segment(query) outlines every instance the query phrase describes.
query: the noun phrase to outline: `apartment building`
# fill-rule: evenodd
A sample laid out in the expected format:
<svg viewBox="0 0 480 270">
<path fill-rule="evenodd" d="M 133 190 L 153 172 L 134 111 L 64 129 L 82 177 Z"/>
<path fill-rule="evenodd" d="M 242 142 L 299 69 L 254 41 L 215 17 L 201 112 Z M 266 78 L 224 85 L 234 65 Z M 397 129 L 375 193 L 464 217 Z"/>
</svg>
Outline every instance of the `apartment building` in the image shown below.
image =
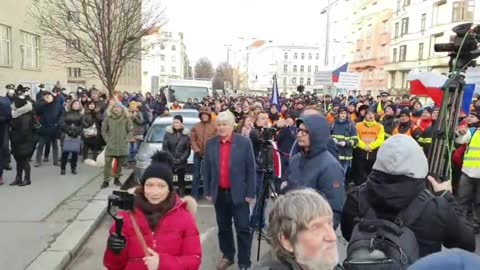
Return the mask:
<svg viewBox="0 0 480 270">
<path fill-rule="evenodd" d="M 479 1 L 469 0 L 438 0 L 434 1 L 414 0 L 397 0 L 391 24 L 392 30 L 391 35 L 392 41 L 390 51 L 389 64 L 385 65 L 385 69 L 388 73 L 388 88 L 394 93 L 400 94 L 409 93 L 409 84 L 407 80 L 407 75 L 411 70 L 424 71 L 432 71 L 438 73 L 448 73 L 448 64 L 449 58 L 446 53 L 438 53 L 434 51 L 434 44 L 439 43 L 448 43 L 454 34 L 450 29 L 460 23 L 476 21 L 480 20 L 480 6 Z"/>
<path fill-rule="evenodd" d="M 78 86 L 86 87 L 90 87 L 94 85 L 99 89 L 106 90 L 97 76 L 89 75 L 85 68 L 78 64 L 73 64 L 65 65 L 61 59 L 54 60 L 53 54 L 59 55 L 59 52 L 49 51 L 35 21 L 30 15 L 31 8 L 35 0 L 2 0 L 0 11 L 0 95 L 6 84 L 12 83 L 27 86 L 32 89 L 32 94 L 36 93 L 38 85 L 42 83 L 48 88 L 51 88 L 58 82 L 70 91 L 75 91 Z M 131 91 L 140 89 L 141 83 L 141 66 L 139 61 L 133 61 L 127 64 L 118 84 L 117 89 Z M 72 16 L 67 9 L 64 16 Z M 65 50 L 69 49 L 68 42 L 65 46 Z"/>
<path fill-rule="evenodd" d="M 353 90 L 353 94 L 358 93 L 375 95 L 387 89 L 387 78 L 384 67 L 388 62 L 391 43 L 391 23 L 393 12 L 390 0 L 359 0 L 352 4 L 354 5 L 352 9 L 353 23 L 351 29 L 351 36 L 354 41 L 351 53 L 353 59 L 350 63 L 349 71 L 363 74 L 360 88 L 357 92 Z"/>
</svg>

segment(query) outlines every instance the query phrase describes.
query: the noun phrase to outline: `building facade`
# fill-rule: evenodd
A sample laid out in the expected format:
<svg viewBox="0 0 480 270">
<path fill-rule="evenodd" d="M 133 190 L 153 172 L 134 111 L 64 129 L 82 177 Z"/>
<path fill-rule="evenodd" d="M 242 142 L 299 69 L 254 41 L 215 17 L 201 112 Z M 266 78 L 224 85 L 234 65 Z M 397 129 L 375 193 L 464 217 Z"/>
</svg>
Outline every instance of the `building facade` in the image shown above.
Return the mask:
<svg viewBox="0 0 480 270">
<path fill-rule="evenodd" d="M 2 0 L 2 7 L 0 10 L 0 91 L 4 91 L 5 85 L 10 83 L 19 84 L 30 87 L 34 95 L 38 89 L 38 85 L 42 83 L 45 84 L 47 89 L 52 87 L 58 82 L 69 91 L 75 91 L 78 86 L 89 88 L 94 85 L 98 89 L 106 90 L 101 81 L 95 76 L 89 75 L 84 67 L 75 64 L 65 65 L 60 59 L 54 60 L 53 54 L 58 54 L 58 52 L 49 51 L 45 45 L 45 40 L 39 32 L 36 23 L 29 13 L 35 0 Z M 127 64 L 117 87 L 118 90 L 124 90 L 128 91 L 140 88 L 140 70 L 141 66 L 139 61 L 133 61 Z M 64 50 L 69 50 L 67 43 Z M 68 16 L 67 10 L 64 16 Z"/>
<path fill-rule="evenodd" d="M 162 29 L 163 30 L 157 29 L 159 30 L 144 38 L 144 42 L 148 48 L 148 51 L 142 59 L 142 92 L 156 92 L 163 86 L 167 84 L 169 79 L 177 79 L 192 78 L 192 70 L 190 66 L 185 46 L 183 33 L 179 32 L 174 32 Z"/>
<path fill-rule="evenodd" d="M 246 57 L 247 64 L 238 66 L 246 66 L 248 91 L 268 94 L 271 90 L 273 83 L 273 76 L 277 75 L 277 81 L 280 92 L 289 93 L 296 91 L 298 85 L 305 85 L 305 91 L 313 91 L 315 87 L 314 84 L 314 72 L 319 70 L 322 65 L 320 46 L 316 45 L 315 46 L 307 45 L 285 45 L 264 41 L 255 41 L 252 45 L 247 48 Z"/>
<path fill-rule="evenodd" d="M 390 52 L 389 64 L 384 67 L 388 74 L 388 86 L 391 91 L 400 94 L 409 93 L 409 84 L 407 80 L 407 75 L 411 70 L 424 71 L 430 71 L 438 73 L 448 73 L 449 69 L 448 66 L 449 58 L 445 52 L 439 53 L 434 51 L 434 44 L 439 43 L 450 43 L 450 37 L 454 35 L 451 28 L 461 23 L 476 21 L 480 20 L 480 1 L 468 0 L 440 0 L 434 1 L 412 0 L 397 0 L 391 26 L 393 30 L 391 33 L 392 41 Z"/>
<path fill-rule="evenodd" d="M 351 36 L 354 42 L 351 53 L 352 60 L 349 69 L 350 72 L 361 73 L 362 77 L 361 86 L 356 93 L 376 95 L 382 91 L 387 90 L 388 82 L 384 67 L 389 61 L 389 56 L 391 39 L 390 28 L 393 12 L 391 4 L 392 0 L 363 0 L 355 2 L 352 9 L 353 23 L 351 29 Z"/>
</svg>

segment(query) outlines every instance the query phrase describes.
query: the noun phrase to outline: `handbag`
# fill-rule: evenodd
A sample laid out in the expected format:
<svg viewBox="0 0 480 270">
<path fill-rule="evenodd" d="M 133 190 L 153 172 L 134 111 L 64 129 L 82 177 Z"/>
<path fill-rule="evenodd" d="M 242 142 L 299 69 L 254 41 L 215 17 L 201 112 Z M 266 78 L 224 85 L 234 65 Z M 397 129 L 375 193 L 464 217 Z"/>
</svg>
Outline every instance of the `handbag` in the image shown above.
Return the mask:
<svg viewBox="0 0 480 270">
<path fill-rule="evenodd" d="M 63 147 L 62 151 L 64 152 L 68 152 L 79 153 L 81 149 L 81 146 L 82 142 L 80 138 L 74 138 L 69 136 L 65 136 L 63 143 Z"/>
<path fill-rule="evenodd" d="M 98 132 L 98 130 L 95 124 L 92 124 L 90 127 L 86 128 L 83 129 L 83 134 L 85 138 L 89 138 L 97 136 Z"/>
</svg>

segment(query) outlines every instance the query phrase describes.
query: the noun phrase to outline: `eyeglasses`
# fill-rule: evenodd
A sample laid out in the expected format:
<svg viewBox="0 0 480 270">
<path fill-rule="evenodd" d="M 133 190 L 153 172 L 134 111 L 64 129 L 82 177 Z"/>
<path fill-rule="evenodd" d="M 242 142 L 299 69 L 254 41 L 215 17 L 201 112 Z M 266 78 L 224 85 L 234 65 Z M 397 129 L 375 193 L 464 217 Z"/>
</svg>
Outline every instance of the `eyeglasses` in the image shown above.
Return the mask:
<svg viewBox="0 0 480 270">
<path fill-rule="evenodd" d="M 298 130 L 298 134 L 301 135 L 309 135 L 309 131 L 306 129 L 299 128 Z"/>
</svg>

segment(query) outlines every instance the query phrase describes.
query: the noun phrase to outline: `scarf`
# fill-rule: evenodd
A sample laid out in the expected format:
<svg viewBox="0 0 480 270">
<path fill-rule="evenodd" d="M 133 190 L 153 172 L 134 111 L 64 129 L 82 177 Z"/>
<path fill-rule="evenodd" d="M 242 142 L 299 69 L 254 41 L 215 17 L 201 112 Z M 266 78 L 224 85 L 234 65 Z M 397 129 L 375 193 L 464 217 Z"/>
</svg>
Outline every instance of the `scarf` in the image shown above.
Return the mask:
<svg viewBox="0 0 480 270">
<path fill-rule="evenodd" d="M 143 187 L 140 187 L 135 190 L 135 207 L 143 212 L 146 217 L 151 230 L 154 232 L 156 228 L 163 216 L 167 213 L 175 206 L 177 197 L 175 191 L 170 191 L 166 199 L 162 202 L 158 204 L 151 204 L 146 198 L 144 192 Z"/>
<path fill-rule="evenodd" d="M 22 107 L 16 108 L 14 104 L 12 104 L 12 118 L 17 118 L 31 111 L 32 111 L 32 103 L 27 101 Z"/>
</svg>

